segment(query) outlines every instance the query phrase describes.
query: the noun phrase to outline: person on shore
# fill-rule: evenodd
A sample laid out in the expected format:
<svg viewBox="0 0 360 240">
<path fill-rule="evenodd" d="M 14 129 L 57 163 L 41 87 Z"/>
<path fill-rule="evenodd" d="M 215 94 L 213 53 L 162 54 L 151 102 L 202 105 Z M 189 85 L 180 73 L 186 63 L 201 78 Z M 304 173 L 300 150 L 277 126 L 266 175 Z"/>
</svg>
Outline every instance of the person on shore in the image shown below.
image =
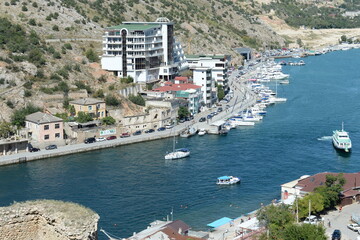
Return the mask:
<svg viewBox="0 0 360 240">
<path fill-rule="evenodd" d="M 331 227 L 331 223 L 329 219 L 328 221 L 328 227 L 330 228 Z"/>
</svg>

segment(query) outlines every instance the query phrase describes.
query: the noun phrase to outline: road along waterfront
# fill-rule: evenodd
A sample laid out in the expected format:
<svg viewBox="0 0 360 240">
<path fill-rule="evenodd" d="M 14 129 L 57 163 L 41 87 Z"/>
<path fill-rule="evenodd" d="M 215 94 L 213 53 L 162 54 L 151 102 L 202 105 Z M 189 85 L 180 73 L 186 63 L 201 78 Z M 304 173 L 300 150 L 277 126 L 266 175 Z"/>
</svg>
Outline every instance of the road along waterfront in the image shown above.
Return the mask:
<svg viewBox="0 0 360 240">
<path fill-rule="evenodd" d="M 16 201 L 47 198 L 76 202 L 91 208 L 101 216 L 99 227 L 121 237 L 127 237 L 143 229 L 153 220 L 166 218 L 174 208 L 174 219 L 182 219 L 194 229 L 207 230 L 206 224 L 223 217 L 235 218 L 259 208 L 261 203 L 267 204 L 280 196 L 280 185 L 298 178 L 303 175 L 327 171 L 334 172 L 353 172 L 360 171 L 359 166 L 360 153 L 357 142 L 360 140 L 359 109 L 360 70 L 358 66 L 359 50 L 333 52 L 320 56 L 305 58 L 306 65 L 301 67 L 284 67 L 284 73 L 290 73 L 290 85 L 278 87 L 279 96 L 289 99 L 286 103 L 268 107 L 266 118 L 253 127 L 245 127 L 231 130 L 227 136 L 209 135 L 192 137 L 188 139 L 178 138 L 177 146 L 190 148 L 192 154 L 190 158 L 174 161 L 164 161 L 164 154 L 172 148 L 172 139 L 163 139 L 53 158 L 54 159 L 0 167 L 0 198 L 2 206 Z M 340 128 L 342 120 L 349 132 L 354 145 L 351 155 L 346 157 L 339 155 L 333 148 L 327 137 L 331 135 L 333 130 Z M 242 184 L 235 186 L 219 186 L 215 184 L 216 178 L 224 175 L 234 175 L 242 178 Z M 99 234 L 100 239 L 106 239 L 104 235 Z"/>
</svg>

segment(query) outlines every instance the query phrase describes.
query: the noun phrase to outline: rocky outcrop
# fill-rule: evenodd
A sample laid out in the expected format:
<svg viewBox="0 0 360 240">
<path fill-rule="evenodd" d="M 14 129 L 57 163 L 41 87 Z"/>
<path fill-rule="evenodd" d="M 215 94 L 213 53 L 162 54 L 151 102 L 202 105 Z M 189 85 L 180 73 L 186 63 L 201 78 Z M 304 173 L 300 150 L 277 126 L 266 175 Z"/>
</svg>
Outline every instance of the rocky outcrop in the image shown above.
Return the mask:
<svg viewBox="0 0 360 240">
<path fill-rule="evenodd" d="M 100 216 L 93 211 L 80 205 L 74 203 L 51 200 L 37 200 L 20 203 L 16 203 L 10 206 L 0 208 L 0 227 L 1 239 L 6 240 L 90 240 L 97 240 L 97 224 Z"/>
</svg>

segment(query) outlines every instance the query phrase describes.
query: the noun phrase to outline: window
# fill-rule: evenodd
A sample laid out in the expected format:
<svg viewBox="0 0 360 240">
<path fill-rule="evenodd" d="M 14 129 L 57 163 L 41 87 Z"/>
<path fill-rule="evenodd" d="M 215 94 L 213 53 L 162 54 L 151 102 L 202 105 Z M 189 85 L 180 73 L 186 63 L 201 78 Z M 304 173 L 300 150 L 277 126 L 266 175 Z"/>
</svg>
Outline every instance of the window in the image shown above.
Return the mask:
<svg viewBox="0 0 360 240">
<path fill-rule="evenodd" d="M 49 130 L 49 125 L 44 125 L 44 130 Z"/>
<path fill-rule="evenodd" d="M 91 111 L 92 110 L 92 106 L 88 106 L 88 110 Z"/>
<path fill-rule="evenodd" d="M 55 133 L 55 138 L 60 138 L 60 133 Z"/>
<path fill-rule="evenodd" d="M 55 129 L 59 129 L 60 128 L 60 124 L 55 124 Z"/>
<path fill-rule="evenodd" d="M 49 139 L 49 135 L 44 135 L 44 140 L 48 140 Z"/>
</svg>

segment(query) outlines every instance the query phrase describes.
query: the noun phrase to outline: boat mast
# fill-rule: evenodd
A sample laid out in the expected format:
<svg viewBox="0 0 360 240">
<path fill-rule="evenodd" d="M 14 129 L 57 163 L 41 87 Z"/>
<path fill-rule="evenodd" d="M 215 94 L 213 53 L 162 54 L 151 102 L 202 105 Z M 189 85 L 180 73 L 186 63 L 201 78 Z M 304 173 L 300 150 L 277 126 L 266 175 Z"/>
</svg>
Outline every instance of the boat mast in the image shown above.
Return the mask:
<svg viewBox="0 0 360 240">
<path fill-rule="evenodd" d="M 344 131 L 344 123 L 342 121 L 342 131 Z"/>
</svg>

